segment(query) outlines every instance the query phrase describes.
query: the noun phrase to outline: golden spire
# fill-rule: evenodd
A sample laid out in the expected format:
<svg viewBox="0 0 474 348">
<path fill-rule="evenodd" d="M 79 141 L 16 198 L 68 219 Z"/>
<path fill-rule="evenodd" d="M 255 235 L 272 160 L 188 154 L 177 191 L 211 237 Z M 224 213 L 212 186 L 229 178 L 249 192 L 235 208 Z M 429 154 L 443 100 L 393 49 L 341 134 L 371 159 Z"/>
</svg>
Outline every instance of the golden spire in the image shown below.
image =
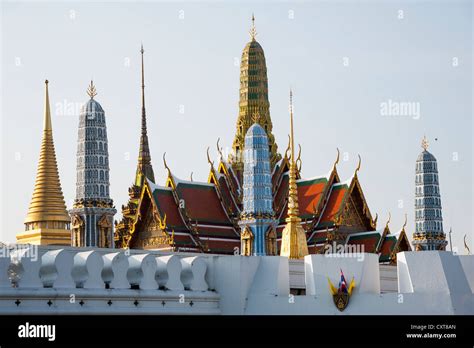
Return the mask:
<svg viewBox="0 0 474 348">
<path fill-rule="evenodd" d="M 141 57 L 141 110 L 142 108 L 141 117 L 141 132 L 139 153 L 138 160 L 138 164 L 136 173 L 135 186 L 142 187 L 145 178 L 149 179 L 153 182 L 155 182 L 154 172 L 152 166 L 151 161 L 151 157 L 147 132 L 146 112 L 145 105 L 145 95 L 144 72 L 144 49 L 142 44 L 140 49 Z"/>
<path fill-rule="evenodd" d="M 257 34 L 256 28 L 255 25 L 255 18 L 253 12 L 252 15 L 252 26 L 249 33 L 250 33 L 251 40 L 253 41 L 257 40 L 255 38 Z"/>
<path fill-rule="evenodd" d="M 278 147 L 272 132 L 273 128 L 270 113 L 270 105 L 268 97 L 268 81 L 265 55 L 262 47 L 255 39 L 256 32 L 255 27 L 255 19 L 252 15 L 252 20 L 251 41 L 247 43 L 242 53 L 240 68 L 239 110 L 236 125 L 236 131 L 232 146 L 232 152 L 228 155 L 228 160 L 237 176 L 238 180 L 242 182 L 243 164 L 243 151 L 245 147 L 245 135 L 254 122 L 255 112 L 259 113 L 258 123 L 264 128 L 267 133 L 270 153 L 270 159 L 271 169 L 273 169 L 276 163 L 281 160 L 281 154 L 278 153 Z"/>
<path fill-rule="evenodd" d="M 293 111 L 292 92 L 290 89 L 290 151 L 291 155 L 290 159 L 289 180 L 288 207 L 288 211 L 286 220 L 286 225 L 282 233 L 281 256 L 286 256 L 291 259 L 300 259 L 309 254 L 308 251 L 306 236 L 305 232 L 301 225 L 301 219 L 299 216 L 298 195 L 296 179 L 297 181 L 297 170 L 295 156 L 293 117 Z"/>
<path fill-rule="evenodd" d="M 51 117 L 48 88 L 48 79 L 45 82 L 45 98 L 44 121 L 43 137 L 41 145 L 40 155 L 34 191 L 27 216 L 25 220 L 25 231 L 17 235 L 17 241 L 21 243 L 44 244 L 53 244 L 70 245 L 70 232 L 69 228 L 70 218 L 67 212 L 63 194 L 61 188 L 55 152 L 53 139 Z"/>
<path fill-rule="evenodd" d="M 421 147 L 425 150 L 423 151 L 427 151 L 428 147 L 429 147 L 429 143 L 425 135 L 422 140 Z"/>
<path fill-rule="evenodd" d="M 288 215 L 290 217 L 299 217 L 299 210 L 297 193 L 296 178 L 296 165 L 295 156 L 294 137 L 293 114 L 292 91 L 290 88 L 290 151 L 291 155 L 290 159 L 289 182 L 289 192 Z"/>
<path fill-rule="evenodd" d="M 89 87 L 88 85 L 87 93 L 90 97 L 92 100 L 97 94 L 95 86 L 93 82 L 93 80 L 91 80 Z"/>
</svg>

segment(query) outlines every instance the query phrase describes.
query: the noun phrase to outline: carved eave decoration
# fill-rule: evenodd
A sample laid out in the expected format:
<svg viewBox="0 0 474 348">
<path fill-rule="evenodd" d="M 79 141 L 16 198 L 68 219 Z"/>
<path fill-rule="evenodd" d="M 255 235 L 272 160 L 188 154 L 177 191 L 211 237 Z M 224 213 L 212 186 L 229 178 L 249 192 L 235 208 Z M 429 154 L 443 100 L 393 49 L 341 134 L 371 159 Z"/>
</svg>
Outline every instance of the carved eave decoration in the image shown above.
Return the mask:
<svg viewBox="0 0 474 348">
<path fill-rule="evenodd" d="M 390 257 L 391 258 L 391 262 L 396 263 L 397 258 L 396 254 L 402 250 L 401 247 L 402 244 L 406 244 L 407 248 L 407 251 L 412 251 L 412 249 L 409 241 L 404 228 L 402 228 L 402 229 L 395 245 Z"/>
<path fill-rule="evenodd" d="M 156 222 L 158 222 L 163 233 L 169 235 L 169 234 L 166 230 L 166 216 L 162 217 L 158 210 L 153 198 L 153 194 L 149 186 L 148 180 L 145 180 L 143 186 L 135 216 L 131 224 L 129 233 L 125 241 L 125 244 L 122 245 L 123 248 L 130 248 L 130 243 L 133 237 L 137 227 L 137 223 L 143 218 L 141 213 L 144 202 L 144 198 L 146 194 L 152 208 L 152 213 L 154 218 Z"/>
<path fill-rule="evenodd" d="M 372 228 L 374 220 L 373 219 L 371 213 L 364 195 L 357 175 L 357 170 L 352 179 L 351 183 L 342 203 L 341 206 L 345 208 L 348 203 L 351 202 L 354 193 L 358 194 L 362 202 L 362 211 L 359 211 L 361 220 L 365 219 L 365 223 L 367 228 Z M 358 204 L 354 204 L 355 207 L 358 207 Z"/>
</svg>

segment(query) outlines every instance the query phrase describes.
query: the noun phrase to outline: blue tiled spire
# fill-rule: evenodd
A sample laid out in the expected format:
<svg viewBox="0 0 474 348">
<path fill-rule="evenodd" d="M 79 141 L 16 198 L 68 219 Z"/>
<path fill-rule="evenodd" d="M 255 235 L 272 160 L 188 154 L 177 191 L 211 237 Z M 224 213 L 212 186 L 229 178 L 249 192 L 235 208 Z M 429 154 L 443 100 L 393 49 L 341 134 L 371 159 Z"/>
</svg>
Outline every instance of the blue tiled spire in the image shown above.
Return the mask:
<svg viewBox="0 0 474 348">
<path fill-rule="evenodd" d="M 422 143 L 423 151 L 418 157 L 416 164 L 415 195 L 415 232 L 413 236 L 413 242 L 416 250 L 444 250 L 447 243 L 443 229 L 442 209 L 441 204 L 437 163 L 436 159 L 431 153 L 427 151 L 428 145 L 426 138 L 424 138 Z"/>
<path fill-rule="evenodd" d="M 95 87 L 91 81 L 88 92 L 90 98 L 83 107 L 79 119 L 77 154 L 77 167 L 76 196 L 73 208 L 70 212 L 72 219 L 73 239 L 73 246 L 89 246 L 108 247 L 113 245 L 113 217 L 116 212 L 110 194 L 108 143 L 105 113 L 102 107 L 94 98 L 96 94 Z"/>
<path fill-rule="evenodd" d="M 265 131 L 258 123 L 254 123 L 248 130 L 245 137 L 243 184 L 243 209 L 241 219 L 239 223 L 242 230 L 242 236 L 247 236 L 251 241 L 250 247 L 242 242 L 242 254 L 247 255 L 268 255 L 268 248 L 272 249 L 270 253 L 274 253 L 275 249 L 273 245 L 269 247 L 269 243 L 274 243 L 268 240 L 268 233 L 274 229 L 275 223 L 273 208 L 273 203 L 269 148 L 267 135 Z"/>
</svg>

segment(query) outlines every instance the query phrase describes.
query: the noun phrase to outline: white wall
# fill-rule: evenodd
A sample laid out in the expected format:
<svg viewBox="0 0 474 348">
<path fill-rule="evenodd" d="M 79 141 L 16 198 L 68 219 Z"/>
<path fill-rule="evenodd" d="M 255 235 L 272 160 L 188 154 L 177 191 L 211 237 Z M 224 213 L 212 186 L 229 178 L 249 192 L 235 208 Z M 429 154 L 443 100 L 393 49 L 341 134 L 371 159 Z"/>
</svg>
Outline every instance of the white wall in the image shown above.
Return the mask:
<svg viewBox="0 0 474 348">
<path fill-rule="evenodd" d="M 170 253 L 139 251 L 132 251 L 129 255 L 111 264 L 110 254 L 120 250 L 89 248 L 70 248 L 40 247 L 38 260 L 34 261 L 27 257 L 19 260 L 13 255 L 0 258 L 0 314 L 57 314 L 61 313 L 78 314 L 94 313 L 107 314 L 221 314 L 232 315 L 255 314 L 335 315 L 384 314 L 474 314 L 474 256 L 457 256 L 447 252 L 430 251 L 422 252 L 405 252 L 397 254 L 398 292 L 381 293 L 380 268 L 377 254 L 359 254 L 348 257 L 330 257 L 323 255 L 308 255 L 303 261 L 295 262 L 279 256 L 251 257 L 195 254 L 179 254 L 169 257 Z M 328 283 L 328 277 L 337 286 L 342 268 L 348 284 L 354 276 L 356 285 L 347 307 L 343 313 L 335 307 Z M 295 268 L 301 274 L 304 265 L 304 283 L 307 295 L 297 296 L 290 295 L 290 274 L 294 283 Z M 106 283 L 112 274 L 116 277 L 116 288 L 104 289 Z M 17 287 L 13 288 L 8 271 L 15 270 L 17 276 L 14 280 Z M 76 302 L 70 303 L 70 294 L 75 294 Z M 168 284 L 168 289 L 162 289 L 163 284 Z M 81 288 L 82 284 L 88 284 L 88 288 Z M 139 289 L 130 288 L 131 283 Z M 15 305 L 17 298 L 22 302 Z"/>
</svg>

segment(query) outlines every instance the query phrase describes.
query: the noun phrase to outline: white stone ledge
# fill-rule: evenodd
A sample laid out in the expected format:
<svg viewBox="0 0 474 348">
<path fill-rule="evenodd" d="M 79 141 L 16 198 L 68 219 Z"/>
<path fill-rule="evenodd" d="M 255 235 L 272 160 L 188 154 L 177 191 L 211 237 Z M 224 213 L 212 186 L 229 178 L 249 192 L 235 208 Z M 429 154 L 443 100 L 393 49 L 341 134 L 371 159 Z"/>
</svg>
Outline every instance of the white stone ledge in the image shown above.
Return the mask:
<svg viewBox="0 0 474 348">
<path fill-rule="evenodd" d="M 2 292 L 0 300 L 0 314 L 116 314 L 195 314 L 220 314 L 219 303 L 219 295 L 214 292 L 204 292 L 181 291 L 112 289 L 108 290 L 92 289 L 77 289 L 73 292 L 63 289 L 46 288 L 37 290 L 29 289 L 16 289 L 12 288 Z M 70 303 L 73 294 L 74 302 Z M 17 306 L 17 300 L 20 301 Z"/>
</svg>

